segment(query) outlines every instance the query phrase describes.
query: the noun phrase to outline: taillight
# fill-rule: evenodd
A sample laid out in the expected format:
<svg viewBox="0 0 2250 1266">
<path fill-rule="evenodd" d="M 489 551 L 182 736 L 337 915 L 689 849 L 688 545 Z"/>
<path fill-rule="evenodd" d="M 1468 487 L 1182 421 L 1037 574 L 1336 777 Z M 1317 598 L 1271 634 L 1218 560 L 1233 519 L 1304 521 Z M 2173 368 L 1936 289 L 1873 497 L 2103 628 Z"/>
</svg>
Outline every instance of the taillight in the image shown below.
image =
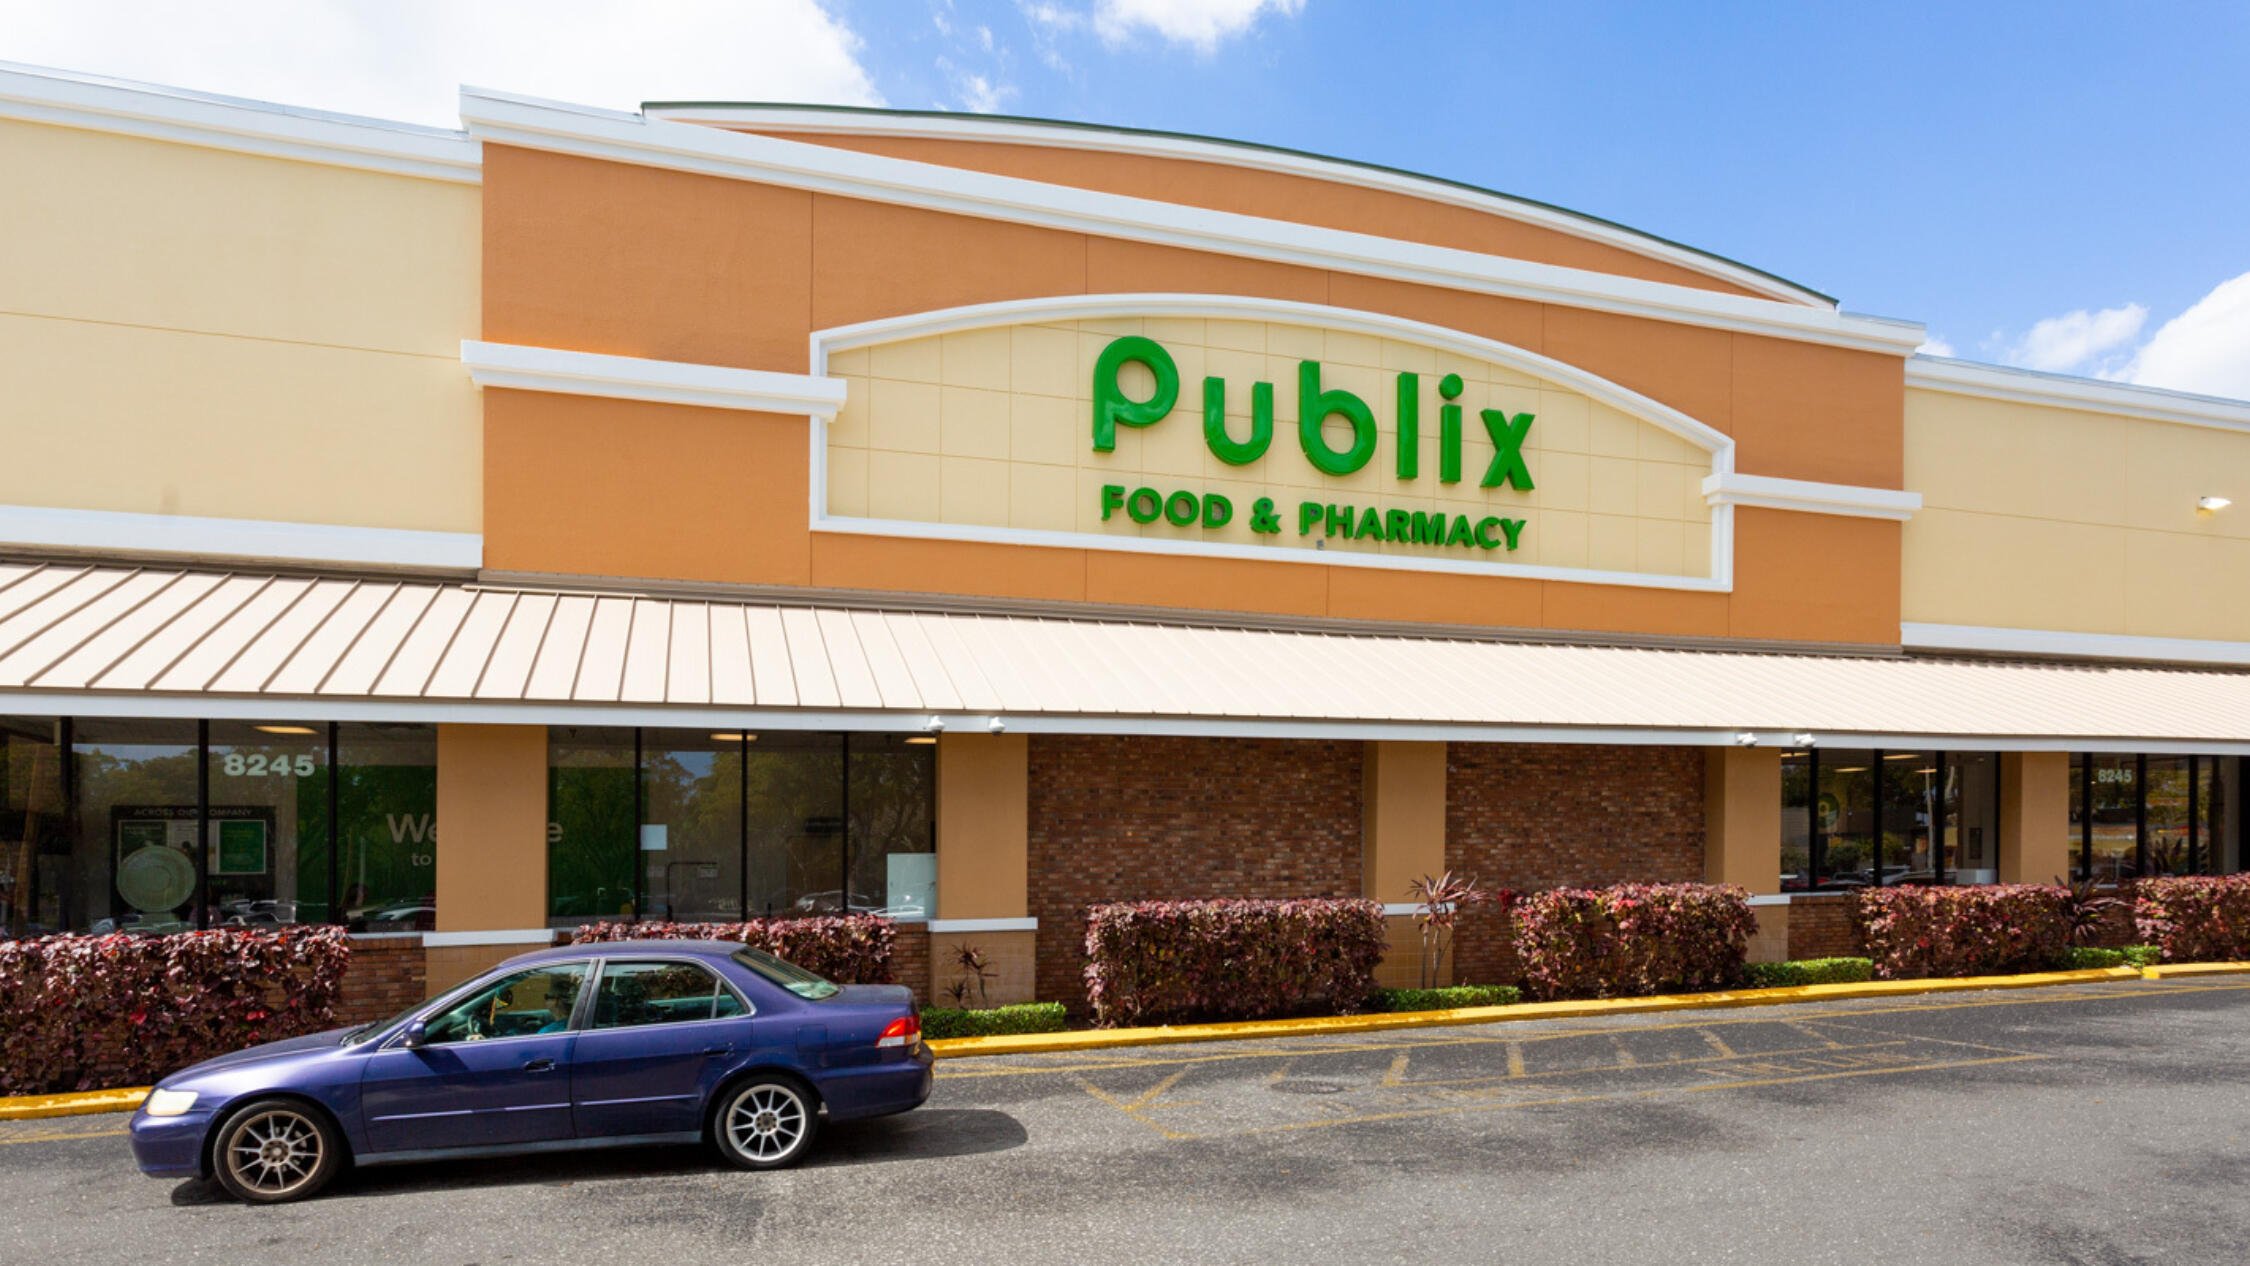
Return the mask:
<svg viewBox="0 0 2250 1266">
<path fill-rule="evenodd" d="M 920 1038 L 921 1027 L 918 1015 L 909 1015 L 894 1019 L 884 1028 L 876 1044 L 878 1048 L 909 1047 Z"/>
</svg>

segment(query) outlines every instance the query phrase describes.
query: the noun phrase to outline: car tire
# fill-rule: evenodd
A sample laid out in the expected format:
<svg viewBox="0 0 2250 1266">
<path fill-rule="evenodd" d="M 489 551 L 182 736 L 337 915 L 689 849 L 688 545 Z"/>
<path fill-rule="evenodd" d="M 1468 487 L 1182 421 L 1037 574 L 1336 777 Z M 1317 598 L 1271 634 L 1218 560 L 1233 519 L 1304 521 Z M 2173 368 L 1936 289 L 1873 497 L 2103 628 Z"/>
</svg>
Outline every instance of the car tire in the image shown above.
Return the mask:
<svg viewBox="0 0 2250 1266">
<path fill-rule="evenodd" d="M 239 1201 L 256 1204 L 276 1204 L 307 1198 L 325 1187 L 344 1164 L 344 1143 L 339 1133 L 322 1112 L 302 1102 L 284 1098 L 268 1098 L 249 1103 L 223 1120 L 212 1148 L 212 1171 L 220 1186 Z"/>
<path fill-rule="evenodd" d="M 799 1080 L 777 1075 L 756 1075 L 732 1085 L 721 1095 L 712 1120 L 712 1141 L 721 1158 L 736 1168 L 758 1170 L 782 1168 L 797 1162 L 809 1151 L 820 1126 L 817 1100 Z"/>
</svg>

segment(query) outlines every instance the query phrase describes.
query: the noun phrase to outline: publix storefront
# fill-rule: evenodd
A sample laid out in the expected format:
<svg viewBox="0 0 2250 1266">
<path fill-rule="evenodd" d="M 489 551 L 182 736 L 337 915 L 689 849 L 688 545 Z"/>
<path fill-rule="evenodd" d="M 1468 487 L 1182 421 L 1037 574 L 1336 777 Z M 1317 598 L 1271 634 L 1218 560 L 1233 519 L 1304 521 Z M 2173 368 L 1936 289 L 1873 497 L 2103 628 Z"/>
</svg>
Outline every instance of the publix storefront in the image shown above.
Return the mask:
<svg viewBox="0 0 2250 1266">
<path fill-rule="evenodd" d="M 22 281 L 0 343 L 16 397 L 0 451 L 0 914 L 9 932 L 327 921 L 362 935 L 366 997 L 436 986 L 585 919 L 880 910 L 898 919 L 913 980 L 942 988 L 962 943 L 995 962 L 994 996 L 1073 996 L 1085 906 L 1130 897 L 1365 895 L 1404 909 L 1410 880 L 1449 867 L 1497 887 L 1711 878 L 1758 893 L 1763 957 L 1842 949 L 1841 894 L 1866 886 L 2234 870 L 2241 859 L 2239 756 L 2250 749 L 2250 584 L 2250 523 L 2225 505 L 2250 491 L 2250 406 L 1915 356 L 1922 333 L 1741 264 L 1588 217 L 1435 179 L 1220 141 L 1013 120 L 765 106 L 667 105 L 628 115 L 466 91 L 460 131 L 425 131 L 46 72 L 0 71 L 7 274 Z M 1505 973 L 1497 954 L 1463 948 L 1463 975 Z M 1385 970 L 1412 973 L 1410 936 Z"/>
</svg>

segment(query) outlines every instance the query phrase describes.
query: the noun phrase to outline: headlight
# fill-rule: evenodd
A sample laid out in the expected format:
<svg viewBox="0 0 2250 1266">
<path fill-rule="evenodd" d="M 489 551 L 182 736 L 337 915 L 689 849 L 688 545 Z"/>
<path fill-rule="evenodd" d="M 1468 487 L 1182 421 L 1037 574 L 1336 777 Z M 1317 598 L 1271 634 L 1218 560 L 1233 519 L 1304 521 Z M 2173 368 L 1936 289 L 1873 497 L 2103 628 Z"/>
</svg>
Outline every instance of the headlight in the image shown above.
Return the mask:
<svg viewBox="0 0 2250 1266">
<path fill-rule="evenodd" d="M 151 1092 L 143 1106 L 144 1113 L 153 1117 L 170 1117 L 184 1114 L 192 1107 L 198 1096 L 196 1092 L 170 1089 L 158 1089 Z"/>
</svg>

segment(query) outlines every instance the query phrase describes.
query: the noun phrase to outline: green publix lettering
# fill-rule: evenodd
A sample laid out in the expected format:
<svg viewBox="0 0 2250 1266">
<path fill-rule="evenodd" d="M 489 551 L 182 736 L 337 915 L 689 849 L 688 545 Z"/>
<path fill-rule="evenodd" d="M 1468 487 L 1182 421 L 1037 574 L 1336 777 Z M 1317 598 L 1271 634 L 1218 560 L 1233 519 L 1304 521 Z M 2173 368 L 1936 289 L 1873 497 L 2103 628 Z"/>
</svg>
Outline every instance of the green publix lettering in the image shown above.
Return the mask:
<svg viewBox="0 0 2250 1266">
<path fill-rule="evenodd" d="M 1176 364 L 1160 344 L 1142 335 L 1119 337 L 1106 346 L 1094 367 L 1092 387 L 1092 438 L 1095 451 L 1115 451 L 1117 427 L 1147 427 L 1166 417 L 1177 404 L 1181 385 Z M 1309 463 L 1325 474 L 1344 477 L 1362 469 L 1375 453 L 1378 424 L 1368 404 L 1349 389 L 1323 387 L 1321 362 L 1303 359 L 1298 366 L 1298 443 Z M 1226 414 L 1226 380 L 1210 375 L 1202 383 L 1203 424 L 1207 448 L 1223 462 L 1241 467 L 1261 459 L 1271 446 L 1275 428 L 1273 384 L 1263 381 L 1252 384 L 1249 434 L 1239 439 L 1230 431 Z M 1535 487 L 1523 451 L 1535 415 L 1483 408 L 1478 415 L 1496 451 L 1478 486 L 1529 492 Z M 1411 371 L 1396 375 L 1396 478 L 1407 482 L 1419 477 L 1421 443 L 1419 377 Z M 1458 374 L 1447 374 L 1439 381 L 1438 480 L 1457 484 L 1462 479 L 1463 407 L 1456 402 L 1465 385 Z M 1126 395 L 1119 378 L 1128 364 L 1139 364 L 1150 372 L 1155 387 L 1147 399 L 1137 400 Z M 1350 444 L 1340 449 L 1331 445 L 1323 428 L 1330 417 L 1341 417 L 1350 426 Z M 1374 532 L 1346 531 L 1343 535 L 1392 539 L 1389 524 L 1379 521 Z M 1507 535 L 1511 549 L 1522 521 L 1493 520 L 1517 524 Z"/>
</svg>

